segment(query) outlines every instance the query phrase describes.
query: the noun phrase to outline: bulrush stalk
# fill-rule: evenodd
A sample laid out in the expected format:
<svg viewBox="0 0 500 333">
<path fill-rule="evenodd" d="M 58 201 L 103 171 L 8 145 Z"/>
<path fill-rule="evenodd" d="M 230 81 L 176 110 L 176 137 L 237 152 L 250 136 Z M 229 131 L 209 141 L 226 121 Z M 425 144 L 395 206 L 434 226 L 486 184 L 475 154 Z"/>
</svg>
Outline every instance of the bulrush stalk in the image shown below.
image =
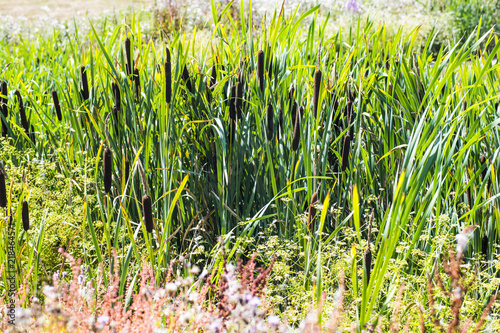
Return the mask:
<svg viewBox="0 0 500 333">
<path fill-rule="evenodd" d="M 313 231 L 314 233 L 314 226 L 313 221 L 316 215 L 317 211 L 315 205 L 317 201 L 317 192 L 316 192 L 312 195 L 309 207 L 308 220 L 308 226 L 312 234 Z"/>
<path fill-rule="evenodd" d="M 19 106 L 19 112 L 22 126 L 26 134 L 30 133 L 29 132 L 29 125 L 27 119 L 22 97 L 19 91 L 17 89 L 15 93 L 16 94 Z"/>
<path fill-rule="evenodd" d="M 187 70 L 187 65 L 185 65 L 183 71 L 182 75 L 182 79 L 185 81 L 187 89 L 192 93 L 193 93 L 191 81 L 190 75 L 188 69 Z"/>
<path fill-rule="evenodd" d="M 487 174 L 487 168 L 488 168 L 486 159 L 485 155 L 481 155 L 480 160 L 481 166 L 484 167 L 483 171 L 481 173 L 481 181 L 485 181 L 484 180 Z"/>
<path fill-rule="evenodd" d="M 29 223 L 29 209 L 28 202 L 25 200 L 23 200 L 22 205 L 22 219 L 23 229 L 27 232 L 29 229 L 30 224 Z"/>
<path fill-rule="evenodd" d="M 62 119 L 62 117 L 60 105 L 57 92 L 54 90 L 52 90 L 52 97 L 56 113 L 58 120 L 61 121 Z"/>
<path fill-rule="evenodd" d="M 261 49 L 257 54 L 257 75 L 259 82 L 261 90 L 262 91 L 264 91 L 264 62 L 265 60 L 264 53 Z"/>
<path fill-rule="evenodd" d="M 107 147 L 104 151 L 103 161 L 104 179 L 104 188 L 106 193 L 109 193 L 111 189 L 112 181 L 112 166 L 113 168 L 112 161 L 112 154 L 111 150 Z"/>
<path fill-rule="evenodd" d="M 5 179 L 5 171 L 2 169 L 0 169 L 0 207 L 4 207 L 3 208 L 7 207 L 7 197 Z"/>
<path fill-rule="evenodd" d="M 132 61 L 131 46 L 131 42 L 129 38 L 126 38 L 125 42 L 126 60 L 126 68 L 127 76 L 131 75 L 132 73 Z"/>
<path fill-rule="evenodd" d="M 364 260 L 366 276 L 367 285 L 369 284 L 371 273 L 372 254 L 370 248 L 369 244 L 368 247 L 364 255 Z"/>
<path fill-rule="evenodd" d="M 81 70 L 82 88 L 81 92 L 83 100 L 88 100 L 89 96 L 89 91 L 88 80 L 85 66 L 81 66 Z"/>
<path fill-rule="evenodd" d="M 121 107 L 121 96 L 119 86 L 118 84 L 113 82 L 112 85 L 114 100 L 114 110 L 119 111 Z"/>
<path fill-rule="evenodd" d="M 313 106 L 313 114 L 316 119 L 317 116 L 317 112 L 319 104 L 320 89 L 321 87 L 322 74 L 321 70 L 317 70 L 315 73 L 314 78 L 314 87 Z"/>
<path fill-rule="evenodd" d="M 2 121 L 2 136 L 6 136 L 8 131 L 7 129 L 6 120 L 8 116 L 8 109 L 7 105 L 8 99 L 7 100 L 8 90 L 7 83 L 3 80 L 0 85 L 0 92 L 4 96 L 0 98 L 1 102 L 1 106 L 0 107 L 3 115 L 6 121 Z"/>
<path fill-rule="evenodd" d="M 349 134 L 345 136 L 342 149 L 342 166 L 341 164 L 342 171 L 344 171 L 348 168 L 349 164 L 349 156 L 351 140 L 351 136 Z"/>
<path fill-rule="evenodd" d="M 488 260 L 488 247 L 489 243 L 488 236 L 486 235 L 484 235 L 482 239 L 481 246 L 481 250 L 483 257 L 484 255 L 485 260 Z"/>
<path fill-rule="evenodd" d="M 147 232 L 150 233 L 153 231 L 153 224 L 152 207 L 151 198 L 147 195 L 142 196 L 143 214 L 144 222 Z"/>
<path fill-rule="evenodd" d="M 135 90 L 136 98 L 139 99 L 140 93 L 140 79 L 139 72 L 137 68 L 135 68 L 134 71 L 134 76 Z"/>
<path fill-rule="evenodd" d="M 271 141 L 273 138 L 273 119 L 274 115 L 273 112 L 273 108 L 271 104 L 269 103 L 267 107 L 267 135 L 268 141 Z"/>
<path fill-rule="evenodd" d="M 238 82 L 236 88 L 236 101 L 235 103 L 237 115 L 238 119 L 242 119 L 242 115 L 243 99 L 243 84 L 242 82 Z"/>
<path fill-rule="evenodd" d="M 295 116 L 293 133 L 292 142 L 292 147 L 294 151 L 297 151 L 300 141 L 300 114 L 299 112 L 295 112 Z M 295 111 L 297 107 L 295 102 L 294 104 L 295 104 L 293 108 Z"/>
<path fill-rule="evenodd" d="M 166 53 L 167 59 L 164 65 L 165 80 L 166 94 L 166 103 L 170 104 L 171 100 L 172 91 L 171 84 L 171 65 L 170 52 L 167 46 L 166 51 Z"/>
</svg>

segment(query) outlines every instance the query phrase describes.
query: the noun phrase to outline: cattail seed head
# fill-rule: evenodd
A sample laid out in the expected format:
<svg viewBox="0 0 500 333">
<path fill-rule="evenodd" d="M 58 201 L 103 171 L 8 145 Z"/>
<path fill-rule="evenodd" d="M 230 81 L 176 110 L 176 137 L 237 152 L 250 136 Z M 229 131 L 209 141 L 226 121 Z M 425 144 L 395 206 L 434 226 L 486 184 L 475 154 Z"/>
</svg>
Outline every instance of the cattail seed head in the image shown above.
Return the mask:
<svg viewBox="0 0 500 333">
<path fill-rule="evenodd" d="M 271 104 L 269 103 L 267 107 L 267 123 L 268 127 L 267 130 L 267 135 L 268 141 L 271 141 L 273 138 L 273 119 L 274 115 L 273 112 L 273 108 Z"/>
<path fill-rule="evenodd" d="M 112 85 L 113 94 L 114 98 L 114 107 L 117 111 L 120 110 L 121 106 L 121 95 L 119 86 L 117 83 L 113 82 Z"/>
<path fill-rule="evenodd" d="M 133 74 L 134 72 L 134 76 L 135 90 L 136 98 L 138 99 L 140 95 L 140 79 L 139 72 L 137 68 L 135 68 Z"/>
<path fill-rule="evenodd" d="M 301 132 L 300 125 L 300 112 L 295 112 L 295 117 L 293 133 L 292 142 L 292 147 L 294 151 L 297 151 L 300 141 L 300 130 Z M 294 108 L 296 111 L 296 104 L 295 102 Z"/>
<path fill-rule="evenodd" d="M 62 119 L 62 117 L 60 105 L 57 92 L 54 90 L 52 90 L 52 97 L 56 113 L 58 120 L 61 121 Z"/>
<path fill-rule="evenodd" d="M 5 171 L 2 169 L 0 169 L 0 207 L 7 207 L 7 196 L 5 180 Z"/>
<path fill-rule="evenodd" d="M 297 111 L 297 104 L 295 101 L 291 106 L 291 116 L 293 128 L 295 128 L 296 119 Z"/>
<path fill-rule="evenodd" d="M 349 164 L 349 156 L 351 140 L 351 136 L 349 134 L 345 136 L 342 149 L 342 162 L 341 166 L 343 172 L 344 171 L 348 168 Z"/>
<path fill-rule="evenodd" d="M 125 41 L 126 60 L 126 68 L 127 76 L 131 74 L 132 74 L 132 63 L 131 46 L 131 42 L 129 38 L 127 37 Z"/>
<path fill-rule="evenodd" d="M 230 119 L 235 121 L 236 119 L 236 86 L 232 86 L 231 89 L 231 93 L 229 103 L 230 101 L 229 110 L 229 115 Z"/>
<path fill-rule="evenodd" d="M 22 205 L 22 219 L 23 229 L 27 232 L 29 229 L 30 224 L 29 223 L 29 211 L 28 202 L 25 200 L 23 200 Z"/>
<path fill-rule="evenodd" d="M 293 83 L 290 87 L 289 92 L 289 96 L 290 106 L 292 105 L 292 101 L 294 100 L 295 89 L 293 85 Z"/>
<path fill-rule="evenodd" d="M 264 60 L 265 62 L 264 52 L 261 50 L 259 50 L 257 54 L 257 75 L 261 89 L 261 91 L 264 91 Z"/>
<path fill-rule="evenodd" d="M 110 192 L 112 183 L 112 167 L 113 169 L 112 162 L 112 154 L 111 150 L 107 147 L 104 151 L 103 161 L 104 179 L 104 184 L 105 192 L 108 193 Z"/>
<path fill-rule="evenodd" d="M 191 81 L 190 75 L 188 69 L 187 70 L 187 65 L 185 65 L 183 71 L 182 75 L 182 79 L 185 81 L 187 89 L 192 93 L 193 93 Z"/>
<path fill-rule="evenodd" d="M 15 93 L 16 94 L 19 106 L 19 112 L 22 126 L 25 131 L 25 133 L 29 133 L 29 125 L 26 116 L 25 109 L 23 104 L 23 100 L 21 95 L 19 91 L 17 89 Z"/>
<path fill-rule="evenodd" d="M 369 245 L 367 249 L 365 252 L 364 256 L 364 260 L 366 275 L 367 284 L 369 284 L 371 273 L 372 254 L 370 248 L 370 246 Z"/>
<path fill-rule="evenodd" d="M 128 180 L 129 177 L 130 163 L 127 159 L 125 162 L 125 180 Z"/>
<path fill-rule="evenodd" d="M 167 59 L 164 65 L 165 80 L 166 94 L 166 103 L 170 104 L 171 100 L 172 89 L 171 86 L 171 69 L 170 52 L 168 48 L 168 46 L 166 49 Z"/>
<path fill-rule="evenodd" d="M 487 261 L 488 257 L 488 249 L 489 241 L 487 235 L 484 235 L 482 239 L 481 246 L 481 250 L 482 254 L 486 259 Z"/>
<path fill-rule="evenodd" d="M 242 115 L 243 99 L 243 84 L 242 82 L 238 82 L 236 88 L 236 98 L 235 105 L 238 119 L 242 119 Z"/>
<path fill-rule="evenodd" d="M 81 92 L 83 100 L 88 100 L 89 96 L 89 91 L 88 80 L 85 66 L 81 66 L 81 70 L 82 88 Z"/>
<path fill-rule="evenodd" d="M 314 232 L 314 226 L 313 221 L 316 215 L 317 211 L 315 205 L 317 201 L 317 192 L 316 192 L 312 195 L 309 207 L 308 220 L 308 226 L 311 232 Z"/>
<path fill-rule="evenodd" d="M 317 113 L 319 101 L 320 90 L 321 86 L 322 74 L 321 70 L 317 70 L 315 73 L 314 78 L 314 87 L 313 106 L 313 114 L 315 118 L 317 117 Z"/>
<path fill-rule="evenodd" d="M 142 196 L 143 214 L 144 222 L 147 232 L 150 233 L 153 231 L 153 224 L 152 207 L 151 198 L 147 195 Z"/>
</svg>

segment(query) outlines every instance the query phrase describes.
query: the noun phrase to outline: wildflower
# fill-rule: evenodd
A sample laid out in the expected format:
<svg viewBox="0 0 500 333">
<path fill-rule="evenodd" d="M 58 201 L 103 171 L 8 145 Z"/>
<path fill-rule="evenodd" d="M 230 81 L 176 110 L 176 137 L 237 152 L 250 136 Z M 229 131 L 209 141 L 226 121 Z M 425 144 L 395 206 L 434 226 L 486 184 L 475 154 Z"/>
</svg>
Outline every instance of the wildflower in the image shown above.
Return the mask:
<svg viewBox="0 0 500 333">
<path fill-rule="evenodd" d="M 361 9 L 361 5 L 356 1 L 358 0 L 348 0 L 345 5 L 345 10 L 352 13 L 353 14 L 361 14 L 362 10 Z"/>
<path fill-rule="evenodd" d="M 78 283 L 81 284 L 82 284 L 84 280 L 84 277 L 81 273 L 78 277 Z"/>
<path fill-rule="evenodd" d="M 100 330 L 104 329 L 104 328 L 109 322 L 109 317 L 105 315 L 102 315 L 98 317 L 96 323 L 96 327 Z"/>
<path fill-rule="evenodd" d="M 168 293 L 172 294 L 176 292 L 177 290 L 177 286 L 176 284 L 171 282 L 166 285 L 166 288 L 165 288 Z"/>
<path fill-rule="evenodd" d="M 280 318 L 275 315 L 271 315 L 267 317 L 267 323 L 272 326 L 276 326 L 280 324 Z"/>
</svg>

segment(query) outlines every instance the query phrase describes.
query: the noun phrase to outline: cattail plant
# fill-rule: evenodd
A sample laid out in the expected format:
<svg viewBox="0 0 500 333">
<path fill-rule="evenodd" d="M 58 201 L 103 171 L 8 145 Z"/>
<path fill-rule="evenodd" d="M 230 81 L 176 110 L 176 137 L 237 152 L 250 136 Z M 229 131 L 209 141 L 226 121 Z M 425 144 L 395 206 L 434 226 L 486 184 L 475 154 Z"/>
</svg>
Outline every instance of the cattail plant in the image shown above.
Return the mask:
<svg viewBox="0 0 500 333">
<path fill-rule="evenodd" d="M 85 66 L 81 66 L 80 70 L 81 70 L 82 87 L 81 92 L 83 100 L 88 100 L 89 96 L 89 89 L 87 75 Z"/>
<path fill-rule="evenodd" d="M 212 67 L 212 69 L 210 79 L 210 89 L 213 89 L 215 85 L 217 82 L 217 69 L 215 63 Z"/>
<path fill-rule="evenodd" d="M 482 254 L 485 258 L 487 261 L 488 257 L 488 249 L 489 243 L 488 236 L 485 234 L 482 239 L 481 246 L 481 250 Z"/>
<path fill-rule="evenodd" d="M 24 106 L 22 97 L 19 91 L 17 89 L 15 93 L 18 101 L 19 107 L 19 112 L 21 120 L 21 124 L 26 134 L 30 133 L 29 132 L 29 124 L 26 117 L 26 114 Z"/>
<path fill-rule="evenodd" d="M 124 177 L 125 175 L 125 180 L 128 180 L 129 177 L 130 163 L 128 160 L 125 160 L 125 168 L 124 173 L 125 173 Z"/>
<path fill-rule="evenodd" d="M 137 99 L 139 98 L 140 94 L 140 79 L 139 72 L 137 68 L 135 68 L 133 72 L 134 74 L 133 79 L 134 77 L 135 90 L 135 94 Z"/>
<path fill-rule="evenodd" d="M 117 112 L 120 110 L 121 106 L 121 96 L 120 89 L 118 83 L 113 82 L 112 85 L 113 94 L 114 100 L 114 105 L 113 109 L 115 114 L 116 120 L 117 118 Z"/>
<path fill-rule="evenodd" d="M 0 207 L 4 207 L 3 208 L 7 207 L 7 194 L 6 190 L 5 177 L 6 175 L 4 170 L 2 169 L 0 169 Z"/>
<path fill-rule="evenodd" d="M 57 117 L 60 122 L 62 119 L 61 109 L 58 97 L 57 91 L 53 90 L 51 92 L 54 105 Z"/>
<path fill-rule="evenodd" d="M 348 101 L 345 109 L 344 116 L 346 117 L 347 121 L 346 125 L 349 126 L 351 125 L 353 116 L 353 103 L 350 99 L 350 101 Z M 349 131 L 349 135 L 351 138 L 352 139 L 354 132 L 354 128 L 352 125 Z"/>
<path fill-rule="evenodd" d="M 166 57 L 167 57 L 166 61 L 164 65 L 165 80 L 166 94 L 166 103 L 170 104 L 171 100 L 172 91 L 171 82 L 171 60 L 169 48 L 167 46 L 166 51 Z"/>
<path fill-rule="evenodd" d="M 342 150 L 342 162 L 341 167 L 342 171 L 344 171 L 348 168 L 349 164 L 349 157 L 351 140 L 351 136 L 348 134 L 347 134 L 344 139 Z"/>
<path fill-rule="evenodd" d="M 112 182 L 112 153 L 108 146 L 104 151 L 103 158 L 104 182 L 104 188 L 106 193 L 110 193 Z"/>
<path fill-rule="evenodd" d="M 187 89 L 192 93 L 193 93 L 191 81 L 191 78 L 189 72 L 187 68 L 187 65 L 185 65 L 183 70 L 182 77 L 183 81 L 185 81 Z"/>
<path fill-rule="evenodd" d="M 125 41 L 126 60 L 126 68 L 127 76 L 131 75 L 132 73 L 132 61 L 131 46 L 131 42 L 129 38 L 127 37 Z"/>
<path fill-rule="evenodd" d="M 313 221 L 316 215 L 317 211 L 316 207 L 315 206 L 317 202 L 317 192 L 314 192 L 312 196 L 310 202 L 308 216 L 308 226 L 311 232 L 314 232 L 314 226 Z"/>
<path fill-rule="evenodd" d="M 1 111 L 5 119 L 5 120 L 2 121 L 2 136 L 6 136 L 8 131 L 7 127 L 6 120 L 8 116 L 8 109 L 7 105 L 8 99 L 7 100 L 8 90 L 7 83 L 3 80 L 0 85 L 0 91 L 3 96 L 1 98 Z"/>
<path fill-rule="evenodd" d="M 22 219 L 23 229 L 27 232 L 29 229 L 30 224 L 29 223 L 29 211 L 28 202 L 25 200 L 23 200 L 22 205 Z"/>
<path fill-rule="evenodd" d="M 264 52 L 261 50 L 259 50 L 257 54 L 257 75 L 259 82 L 261 90 L 262 91 L 264 91 L 264 60 L 265 62 Z"/>
<path fill-rule="evenodd" d="M 317 113 L 319 101 L 320 90 L 321 86 L 322 74 L 321 70 L 317 70 L 315 73 L 314 78 L 314 87 L 313 106 L 313 115 L 315 119 L 317 117 Z"/>
<path fill-rule="evenodd" d="M 364 261 L 366 276 L 367 285 L 369 284 L 371 273 L 372 254 L 370 249 L 370 245 L 368 243 L 368 247 L 366 250 L 364 254 Z"/>
<path fill-rule="evenodd" d="M 297 151 L 300 141 L 300 118 L 299 114 L 301 113 L 295 111 L 295 116 L 293 132 L 292 143 L 292 147 L 294 151 Z M 295 102 L 292 110 L 296 110 L 297 106 Z"/>
<path fill-rule="evenodd" d="M 270 102 L 267 107 L 267 135 L 268 141 L 271 141 L 273 138 L 273 116 L 274 118 L 273 108 Z"/>
<path fill-rule="evenodd" d="M 152 207 L 151 198 L 147 195 L 142 196 L 143 214 L 144 222 L 147 232 L 150 233 L 153 231 L 153 224 Z"/>
<path fill-rule="evenodd" d="M 481 181 L 485 181 L 484 180 L 487 174 L 487 163 L 485 155 L 481 155 L 480 160 L 481 165 L 483 168 L 482 172 L 481 173 Z"/>
</svg>

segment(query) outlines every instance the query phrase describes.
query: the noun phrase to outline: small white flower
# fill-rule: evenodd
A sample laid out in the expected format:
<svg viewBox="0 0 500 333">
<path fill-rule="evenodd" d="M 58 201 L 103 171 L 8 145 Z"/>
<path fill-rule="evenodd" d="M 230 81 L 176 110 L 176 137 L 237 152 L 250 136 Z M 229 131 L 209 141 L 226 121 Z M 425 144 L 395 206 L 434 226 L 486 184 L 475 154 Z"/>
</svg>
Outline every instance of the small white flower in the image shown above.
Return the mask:
<svg viewBox="0 0 500 333">
<path fill-rule="evenodd" d="M 176 292 L 177 290 L 177 286 L 176 284 L 171 282 L 172 283 L 168 283 L 165 288 L 168 293 L 172 294 Z"/>
<path fill-rule="evenodd" d="M 267 322 L 269 325 L 276 326 L 280 324 L 281 323 L 279 317 L 278 317 L 275 315 L 269 315 L 267 318 Z"/>
</svg>

